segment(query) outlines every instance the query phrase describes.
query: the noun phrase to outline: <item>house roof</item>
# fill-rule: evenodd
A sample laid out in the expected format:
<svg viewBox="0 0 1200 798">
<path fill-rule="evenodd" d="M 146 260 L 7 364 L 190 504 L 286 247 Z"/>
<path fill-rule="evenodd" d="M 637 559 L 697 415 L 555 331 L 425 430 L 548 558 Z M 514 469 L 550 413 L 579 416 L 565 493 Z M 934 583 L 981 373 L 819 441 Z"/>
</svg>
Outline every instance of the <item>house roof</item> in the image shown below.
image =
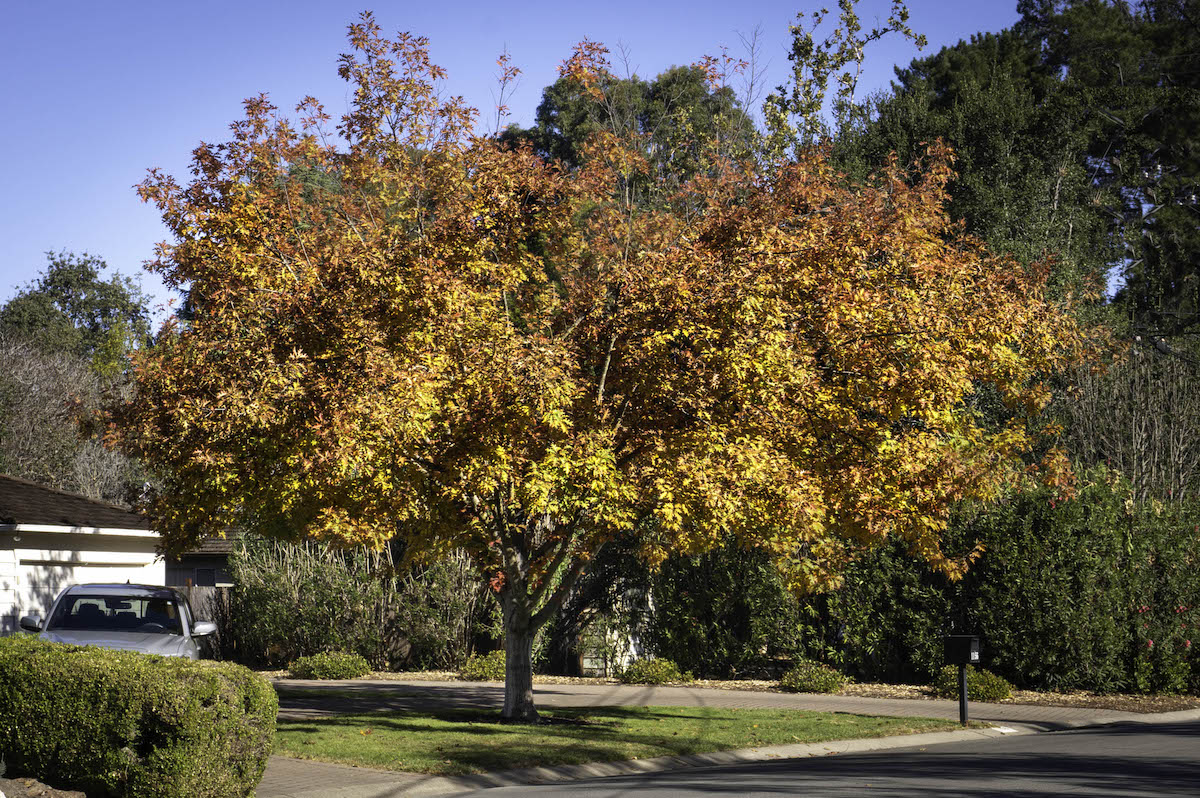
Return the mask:
<svg viewBox="0 0 1200 798">
<path fill-rule="evenodd" d="M 76 494 L 50 488 L 25 480 L 0 474 L 0 525 L 36 525 L 93 528 L 150 530 L 149 522 L 144 516 L 117 506 L 98 501 Z"/>
<path fill-rule="evenodd" d="M 227 555 L 233 552 L 236 543 L 241 539 L 241 534 L 230 532 L 225 538 L 217 537 L 206 537 L 193 547 L 187 550 L 184 554 L 199 555 Z"/>
</svg>

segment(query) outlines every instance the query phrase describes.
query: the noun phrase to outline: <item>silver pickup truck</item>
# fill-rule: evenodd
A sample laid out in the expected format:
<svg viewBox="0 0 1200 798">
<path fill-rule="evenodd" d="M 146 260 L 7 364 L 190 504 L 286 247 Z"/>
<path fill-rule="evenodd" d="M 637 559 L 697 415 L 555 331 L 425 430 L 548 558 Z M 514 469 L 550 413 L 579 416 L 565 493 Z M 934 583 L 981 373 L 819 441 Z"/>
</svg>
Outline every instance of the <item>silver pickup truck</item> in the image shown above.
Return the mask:
<svg viewBox="0 0 1200 798">
<path fill-rule="evenodd" d="M 48 641 L 135 651 L 151 654 L 200 659 L 200 638 L 216 633 L 215 623 L 195 620 L 186 598 L 173 589 L 161 586 L 122 584 L 83 584 L 66 588 L 57 597 L 45 621 L 38 615 L 21 617 L 19 624 L 22 630 L 33 633 Z"/>
</svg>

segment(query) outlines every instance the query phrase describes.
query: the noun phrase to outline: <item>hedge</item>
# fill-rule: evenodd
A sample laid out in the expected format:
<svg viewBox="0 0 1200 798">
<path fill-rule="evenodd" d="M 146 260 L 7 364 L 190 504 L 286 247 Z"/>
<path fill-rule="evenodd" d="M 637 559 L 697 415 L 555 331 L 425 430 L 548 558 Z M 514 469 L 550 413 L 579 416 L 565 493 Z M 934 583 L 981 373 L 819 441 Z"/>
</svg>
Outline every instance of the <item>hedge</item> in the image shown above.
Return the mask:
<svg viewBox="0 0 1200 798">
<path fill-rule="evenodd" d="M 1010 495 L 995 504 L 958 507 L 943 542 L 947 556 L 958 556 L 983 543 L 983 553 L 962 581 L 952 582 L 912 557 L 905 542 L 894 539 L 857 560 L 846 571 L 841 589 L 797 601 L 787 596 L 765 553 L 727 549 L 696 557 L 671 557 L 651 580 L 655 608 L 647 620 L 650 651 L 673 659 L 680 667 L 720 676 L 769 671 L 776 665 L 809 659 L 826 662 L 860 682 L 930 683 L 944 664 L 943 641 L 947 634 L 980 634 L 984 667 L 1019 687 L 1068 691 L 1200 693 L 1200 521 L 1200 500 L 1135 501 L 1127 480 L 1105 468 L 1080 470 L 1077 496 L 1066 501 L 1046 486 Z"/>
<path fill-rule="evenodd" d="M 9 777 L 30 776 L 62 788 L 83 790 L 90 796 L 157 798 L 220 798 L 251 795 L 263 774 L 272 749 L 278 703 L 273 687 L 262 677 L 239 665 L 166 658 L 113 650 L 48 643 L 24 634 L 0 639 L 0 744 Z"/>
</svg>

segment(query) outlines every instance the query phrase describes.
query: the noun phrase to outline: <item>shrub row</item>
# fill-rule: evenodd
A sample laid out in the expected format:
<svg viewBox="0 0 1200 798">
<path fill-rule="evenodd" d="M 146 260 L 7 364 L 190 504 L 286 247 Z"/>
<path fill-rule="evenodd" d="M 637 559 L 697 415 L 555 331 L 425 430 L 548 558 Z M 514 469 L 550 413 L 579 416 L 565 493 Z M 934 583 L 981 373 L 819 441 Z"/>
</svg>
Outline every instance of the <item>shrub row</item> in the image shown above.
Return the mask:
<svg viewBox="0 0 1200 798">
<path fill-rule="evenodd" d="M 10 777 L 31 776 L 63 788 L 84 790 L 89 796 L 125 796 L 141 798 L 221 798 L 250 795 L 260 780 L 272 750 L 278 704 L 274 689 L 265 679 L 240 665 L 148 656 L 136 653 L 49 643 L 24 635 L 0 639 L 0 744 Z"/>
<path fill-rule="evenodd" d="M 502 650 L 496 650 L 484 655 L 471 654 L 459 671 L 459 678 L 468 681 L 505 681 L 506 673 L 506 653 Z"/>
<path fill-rule="evenodd" d="M 801 600 L 789 596 L 764 555 L 734 549 L 668 560 L 657 575 L 647 575 L 655 606 L 641 618 L 652 651 L 706 677 L 754 676 L 775 677 L 790 664 L 805 658 L 827 663 L 860 681 L 930 683 L 943 665 L 943 637 L 948 634 L 981 634 L 984 666 L 1018 686 L 1039 689 L 1200 693 L 1200 566 L 1200 503 L 1133 503 L 1127 483 L 1113 473 L 1098 469 L 1080 475 L 1079 495 L 1065 502 L 1046 489 L 1013 496 L 994 506 L 961 509 L 945 539 L 948 555 L 962 554 L 981 541 L 985 552 L 962 582 L 953 583 L 911 558 L 901 542 L 888 544 L 850 567 L 841 590 Z"/>
</svg>

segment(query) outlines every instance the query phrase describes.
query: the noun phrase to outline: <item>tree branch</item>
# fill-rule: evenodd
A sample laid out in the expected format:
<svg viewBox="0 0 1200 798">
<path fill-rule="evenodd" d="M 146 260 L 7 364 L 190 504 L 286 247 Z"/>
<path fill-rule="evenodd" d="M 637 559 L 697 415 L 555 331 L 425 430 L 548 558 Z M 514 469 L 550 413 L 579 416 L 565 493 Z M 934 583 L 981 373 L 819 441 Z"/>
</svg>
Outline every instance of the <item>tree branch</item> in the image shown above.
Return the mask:
<svg viewBox="0 0 1200 798">
<path fill-rule="evenodd" d="M 614 334 L 610 339 L 603 367 L 600 378 L 597 396 L 597 405 L 602 404 L 606 380 L 617 338 Z"/>
<path fill-rule="evenodd" d="M 587 558 L 581 557 L 574 562 L 553 594 L 547 599 L 546 604 L 531 617 L 531 630 L 535 631 L 541 628 L 558 610 L 565 598 L 582 574 L 588 562 L 598 554 L 605 544 L 601 543 L 591 553 L 591 557 Z M 548 579 L 546 584 L 550 584 Z"/>
</svg>

